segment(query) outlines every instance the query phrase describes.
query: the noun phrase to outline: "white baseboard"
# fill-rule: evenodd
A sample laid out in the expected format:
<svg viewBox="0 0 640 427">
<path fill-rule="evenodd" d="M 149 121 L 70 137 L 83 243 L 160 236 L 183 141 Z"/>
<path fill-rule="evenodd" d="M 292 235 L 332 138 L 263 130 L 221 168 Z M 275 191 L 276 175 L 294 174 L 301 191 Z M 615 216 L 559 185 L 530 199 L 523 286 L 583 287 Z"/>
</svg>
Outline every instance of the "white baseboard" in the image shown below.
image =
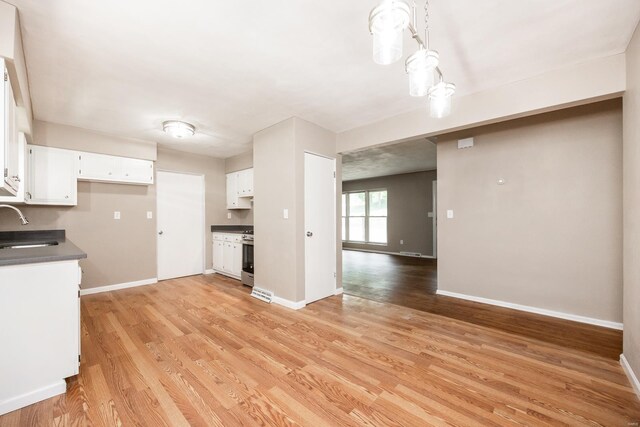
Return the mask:
<svg viewBox="0 0 640 427">
<path fill-rule="evenodd" d="M 213 269 L 205 269 L 204 273 L 205 275 L 212 274 L 215 272 Z"/>
<path fill-rule="evenodd" d="M 343 289 L 342 287 L 335 289 L 334 295 L 339 295 L 343 293 Z"/>
<path fill-rule="evenodd" d="M 343 247 L 342 250 L 357 251 L 384 254 L 402 256 L 416 258 L 420 258 L 437 259 L 437 257 L 426 255 L 422 255 L 419 257 L 406 253 L 396 252 L 384 251 L 359 248 Z"/>
<path fill-rule="evenodd" d="M 508 308 L 516 310 L 534 313 L 557 318 L 595 325 L 618 330 L 623 330 L 623 324 L 616 322 L 592 318 L 566 313 L 560 312 L 534 307 L 490 299 L 462 294 L 441 290 L 437 290 L 437 294 L 486 304 Z"/>
<path fill-rule="evenodd" d="M 306 306 L 306 302 L 304 300 L 296 302 L 285 299 L 274 295 L 272 302 L 283 306 L 291 309 L 296 310 L 303 308 Z"/>
<path fill-rule="evenodd" d="M 66 382 L 63 380 L 60 381 L 18 396 L 16 396 L 0 402 L 0 415 L 2 415 L 27 406 L 46 399 L 62 394 L 66 393 Z"/>
<path fill-rule="evenodd" d="M 151 278 L 142 280 L 124 283 L 104 286 L 92 288 L 82 289 L 80 291 L 80 295 L 87 295 L 92 294 L 112 291 L 129 288 L 147 285 L 154 284 L 158 282 L 158 278 Z"/>
<path fill-rule="evenodd" d="M 631 384 L 638 398 L 640 398 L 640 382 L 638 378 L 629 364 L 624 354 L 620 354 L 620 361 L 621 365 Z"/>
</svg>

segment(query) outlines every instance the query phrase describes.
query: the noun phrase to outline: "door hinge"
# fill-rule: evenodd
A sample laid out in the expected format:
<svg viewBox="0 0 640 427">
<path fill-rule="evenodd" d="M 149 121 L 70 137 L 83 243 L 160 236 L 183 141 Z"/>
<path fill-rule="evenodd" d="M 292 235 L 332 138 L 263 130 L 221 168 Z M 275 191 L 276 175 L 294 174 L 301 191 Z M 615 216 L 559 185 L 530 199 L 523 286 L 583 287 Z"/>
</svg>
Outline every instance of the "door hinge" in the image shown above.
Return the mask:
<svg viewBox="0 0 640 427">
<path fill-rule="evenodd" d="M 4 81 L 7 82 L 8 80 L 8 74 L 5 70 L 4 75 Z"/>
<path fill-rule="evenodd" d="M 78 357 L 78 361 L 80 364 L 81 360 L 81 356 L 79 353 Z"/>
<path fill-rule="evenodd" d="M 334 278 L 337 278 L 337 274 L 338 273 L 334 272 Z"/>
<path fill-rule="evenodd" d="M 334 170 L 333 175 L 335 179 L 336 177 L 336 173 Z"/>
<path fill-rule="evenodd" d="M 79 289 L 78 292 L 78 298 L 80 298 L 81 294 Z"/>
<path fill-rule="evenodd" d="M 8 176 L 8 168 L 5 168 L 4 171 L 4 177 L 7 178 Z"/>
</svg>

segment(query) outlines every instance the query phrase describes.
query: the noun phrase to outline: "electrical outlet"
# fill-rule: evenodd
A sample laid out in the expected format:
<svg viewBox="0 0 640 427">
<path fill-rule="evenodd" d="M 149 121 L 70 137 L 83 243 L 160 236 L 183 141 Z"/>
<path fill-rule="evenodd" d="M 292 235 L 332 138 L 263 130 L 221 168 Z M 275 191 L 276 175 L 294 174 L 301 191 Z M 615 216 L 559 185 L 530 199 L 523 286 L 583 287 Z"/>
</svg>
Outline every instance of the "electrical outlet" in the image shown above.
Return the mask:
<svg viewBox="0 0 640 427">
<path fill-rule="evenodd" d="M 453 219 L 454 217 L 454 211 L 452 210 L 447 210 L 447 218 L 449 219 Z"/>
<path fill-rule="evenodd" d="M 289 217 L 289 211 L 288 209 L 284 209 L 283 212 L 283 219 L 288 219 Z"/>
<path fill-rule="evenodd" d="M 232 217 L 232 215 L 229 211 L 227 214 L 227 219 L 231 219 Z"/>
<path fill-rule="evenodd" d="M 114 218 L 115 220 L 119 220 L 121 219 L 121 215 L 120 211 L 114 211 Z"/>
<path fill-rule="evenodd" d="M 404 240 L 400 240 L 400 245 L 403 245 L 404 244 Z"/>
<path fill-rule="evenodd" d="M 146 216 L 147 219 L 151 219 L 153 218 L 153 214 L 152 211 L 147 211 Z"/>
</svg>

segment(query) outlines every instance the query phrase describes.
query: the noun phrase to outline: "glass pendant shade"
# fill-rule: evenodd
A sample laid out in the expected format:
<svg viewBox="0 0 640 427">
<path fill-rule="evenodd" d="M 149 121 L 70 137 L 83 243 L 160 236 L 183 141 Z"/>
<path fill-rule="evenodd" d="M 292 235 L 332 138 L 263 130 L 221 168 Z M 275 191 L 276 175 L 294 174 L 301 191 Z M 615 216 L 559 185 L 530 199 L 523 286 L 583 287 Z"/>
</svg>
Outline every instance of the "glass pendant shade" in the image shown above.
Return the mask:
<svg viewBox="0 0 640 427">
<path fill-rule="evenodd" d="M 430 104 L 430 116 L 433 118 L 442 118 L 448 116 L 451 111 L 451 103 L 452 97 L 455 92 L 455 85 L 450 83 L 440 82 L 431 88 L 428 93 Z"/>
<path fill-rule="evenodd" d="M 373 59 L 375 63 L 383 65 L 388 65 L 398 60 L 402 57 L 403 43 L 403 31 L 408 27 L 410 19 L 410 8 L 406 2 L 399 0 L 384 0 L 371 11 L 369 18 L 369 29 L 373 37 Z"/>
<path fill-rule="evenodd" d="M 426 96 L 429 90 L 434 84 L 434 71 L 439 63 L 439 56 L 437 52 L 431 50 L 421 49 L 416 52 L 407 58 L 406 63 L 406 71 L 409 76 L 409 80 L 410 88 L 409 92 L 411 96 L 419 97 Z"/>
</svg>

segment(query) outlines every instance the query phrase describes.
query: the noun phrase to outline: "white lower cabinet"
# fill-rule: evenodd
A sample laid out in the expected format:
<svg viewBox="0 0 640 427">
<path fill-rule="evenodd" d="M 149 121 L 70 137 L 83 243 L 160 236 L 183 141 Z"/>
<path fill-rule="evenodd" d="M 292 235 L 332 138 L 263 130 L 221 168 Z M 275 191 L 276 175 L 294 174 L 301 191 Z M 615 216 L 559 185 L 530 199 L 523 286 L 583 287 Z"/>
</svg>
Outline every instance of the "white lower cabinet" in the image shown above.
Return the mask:
<svg viewBox="0 0 640 427">
<path fill-rule="evenodd" d="M 25 202 L 29 204 L 50 205 L 68 205 L 73 206 L 77 205 L 77 190 L 76 157 L 75 152 L 67 150 L 44 146 L 28 145 L 28 154 L 27 167 L 29 176 L 25 194 Z"/>
<path fill-rule="evenodd" d="M 213 270 L 219 273 L 238 279 L 240 278 L 242 267 L 242 245 L 241 236 L 236 234 L 220 233 L 213 233 Z"/>
<path fill-rule="evenodd" d="M 0 354 L 0 415 L 65 392 L 66 384 L 64 379 L 79 374 L 80 339 L 79 284 L 79 265 L 77 260 L 53 262 L 4 266 L 0 266 L 0 324 L 4 325 L 0 330 L 0 340 L 2 347 Z"/>
</svg>

